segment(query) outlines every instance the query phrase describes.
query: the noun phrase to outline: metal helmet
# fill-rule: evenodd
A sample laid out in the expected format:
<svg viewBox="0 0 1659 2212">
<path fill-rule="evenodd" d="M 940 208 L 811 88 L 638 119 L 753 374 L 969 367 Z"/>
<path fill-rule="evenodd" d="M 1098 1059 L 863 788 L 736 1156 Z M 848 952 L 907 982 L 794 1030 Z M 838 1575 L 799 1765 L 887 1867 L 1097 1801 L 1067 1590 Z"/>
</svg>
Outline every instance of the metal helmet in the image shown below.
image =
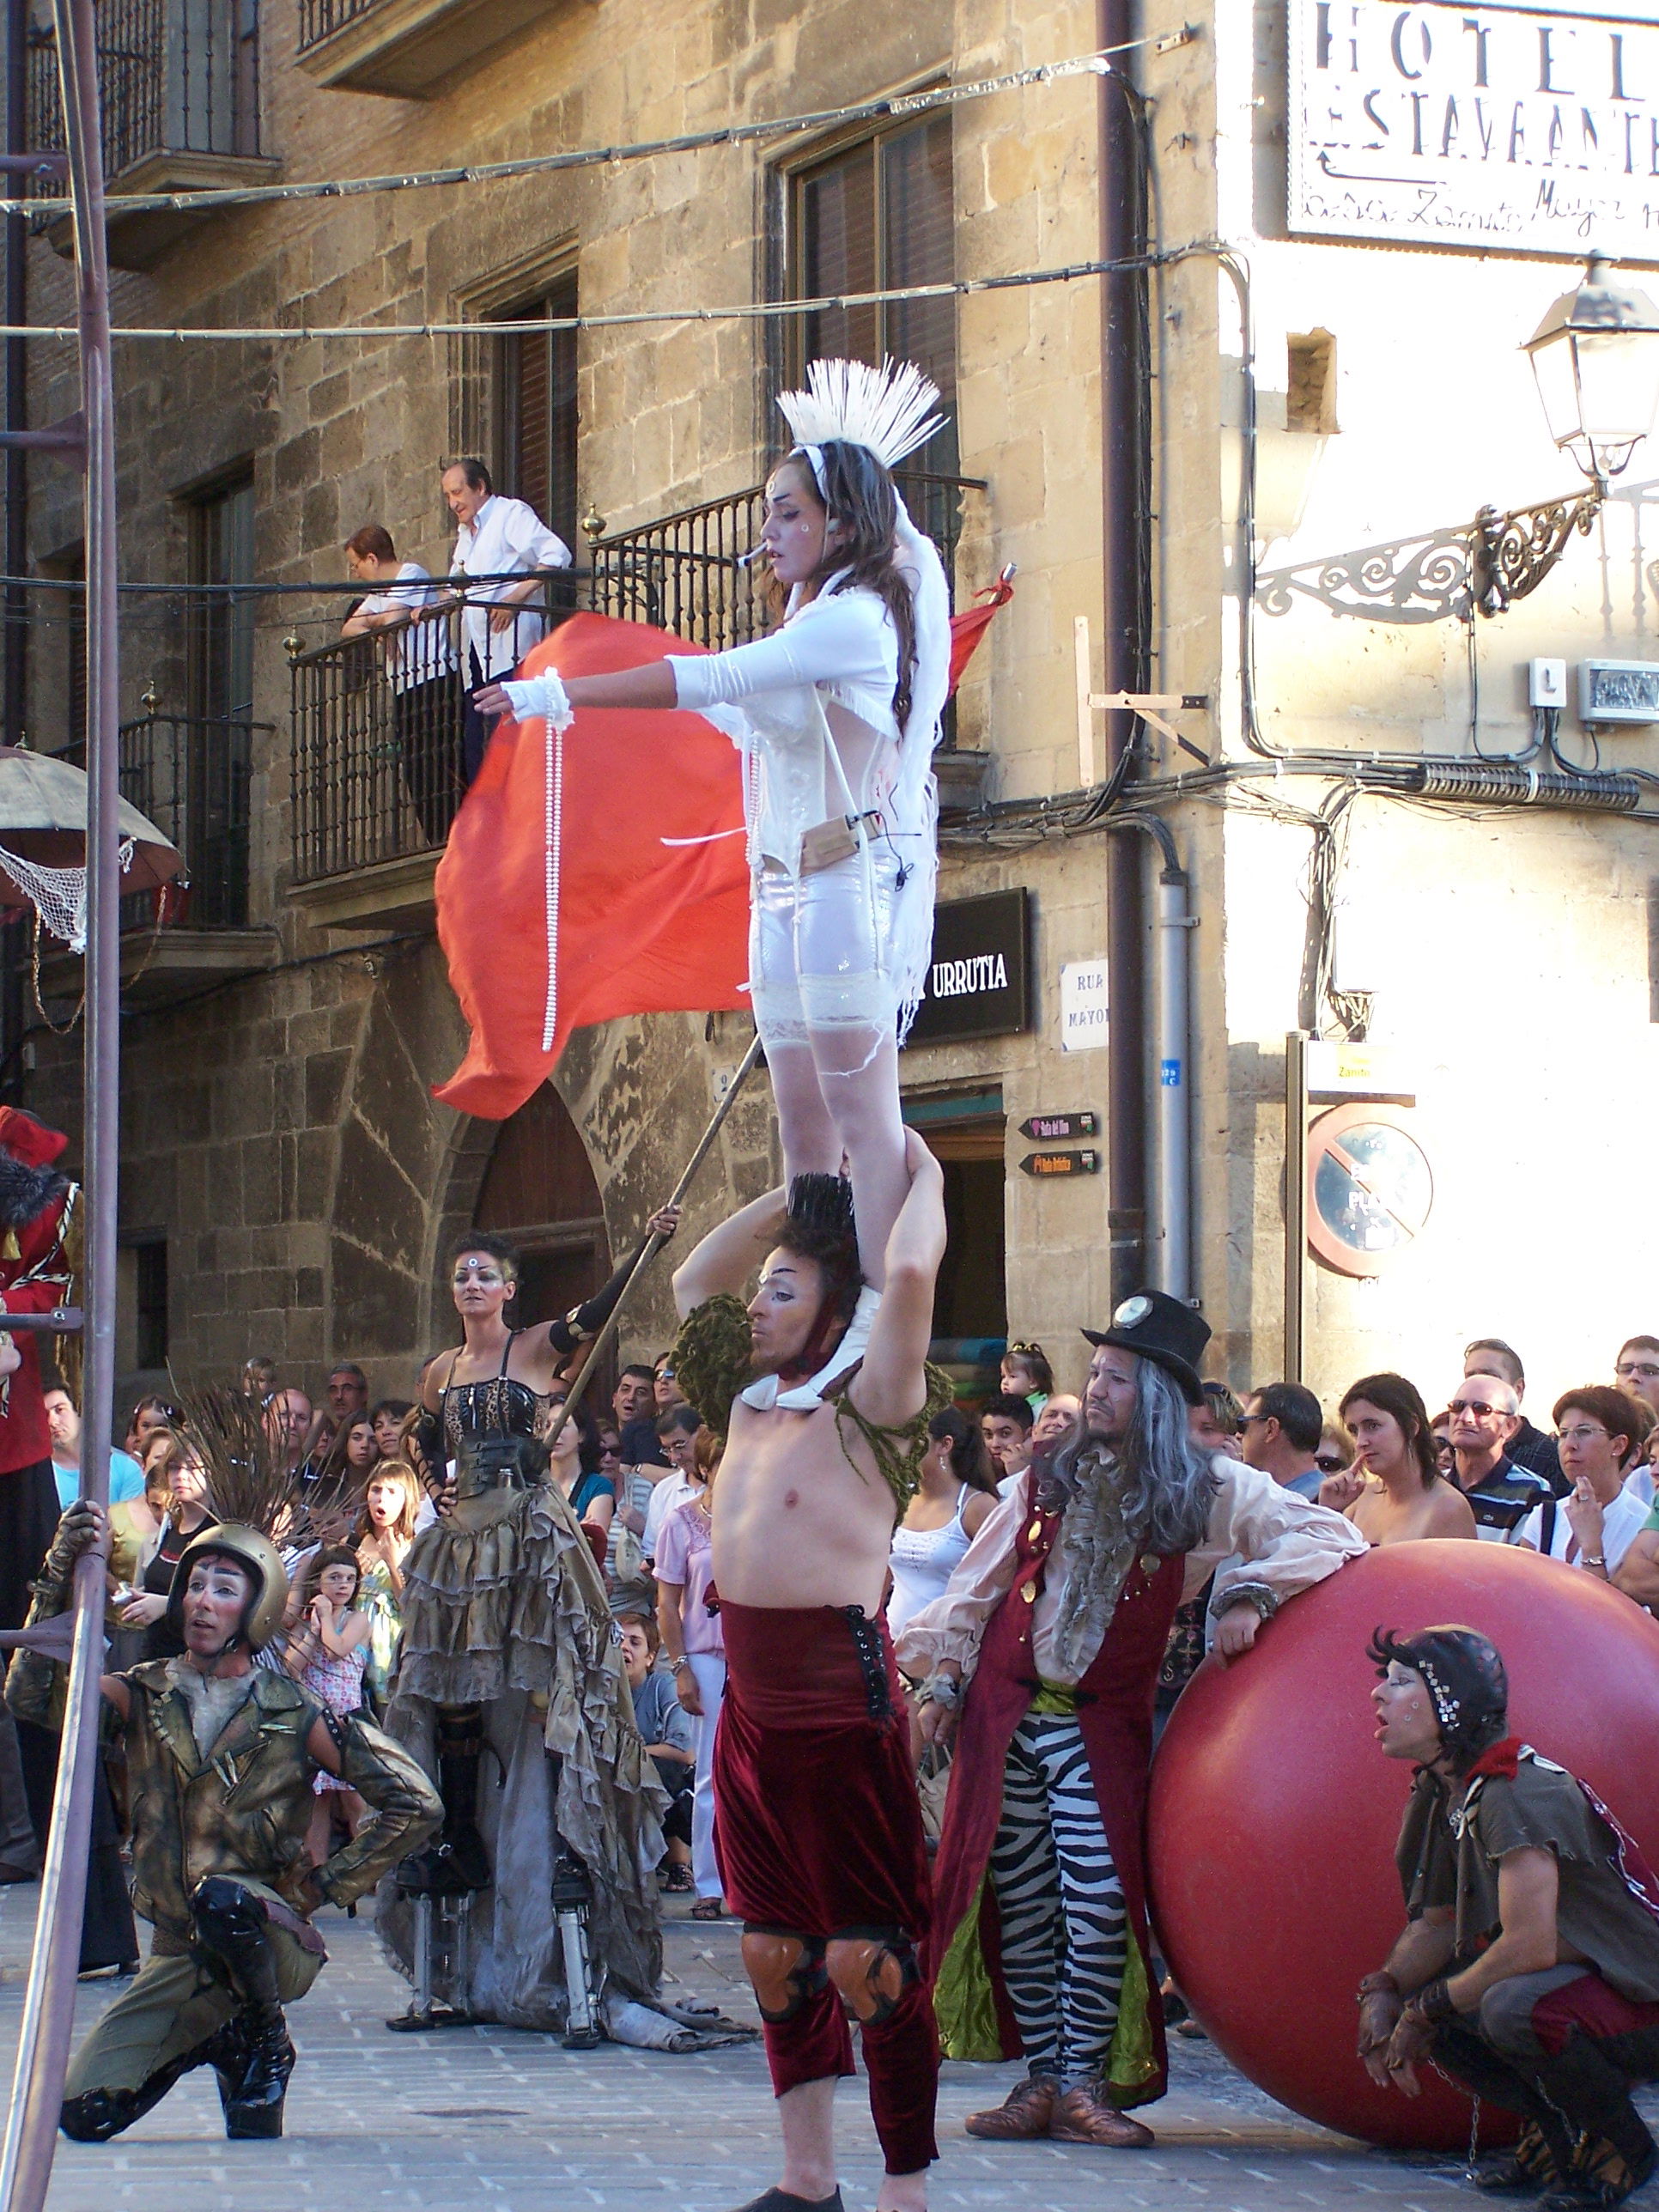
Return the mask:
<svg viewBox="0 0 1659 2212">
<path fill-rule="evenodd" d="M 289 1579 L 279 1553 L 269 1537 L 251 1525 L 229 1522 L 208 1526 L 190 1541 L 177 1563 L 169 1592 L 166 1620 L 175 1635 L 183 1638 L 183 1598 L 193 1565 L 205 1554 L 222 1554 L 232 1559 L 248 1573 L 255 1584 L 235 1637 L 255 1652 L 264 1647 L 279 1630 L 289 1595 Z"/>
</svg>

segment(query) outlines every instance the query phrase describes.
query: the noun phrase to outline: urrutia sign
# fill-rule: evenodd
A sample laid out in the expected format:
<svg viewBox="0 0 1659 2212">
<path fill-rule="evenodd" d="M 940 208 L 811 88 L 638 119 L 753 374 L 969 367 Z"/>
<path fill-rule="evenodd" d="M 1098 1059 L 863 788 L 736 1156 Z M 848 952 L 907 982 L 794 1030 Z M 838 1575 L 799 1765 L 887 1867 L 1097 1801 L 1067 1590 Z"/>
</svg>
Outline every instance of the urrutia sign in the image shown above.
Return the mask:
<svg viewBox="0 0 1659 2212">
<path fill-rule="evenodd" d="M 916 1045 L 1018 1032 L 1030 1026 L 1030 893 L 1024 888 L 941 902 L 936 908 L 932 955 L 923 1000 L 910 1033 L 910 1044 Z"/>
<path fill-rule="evenodd" d="M 1617 258 L 1659 263 L 1659 22 L 1639 3 L 1592 13 L 1443 0 L 1405 7 L 1396 0 L 1291 0 L 1289 27 L 1289 228 L 1295 233 L 1572 256 L 1595 247 Z"/>
</svg>

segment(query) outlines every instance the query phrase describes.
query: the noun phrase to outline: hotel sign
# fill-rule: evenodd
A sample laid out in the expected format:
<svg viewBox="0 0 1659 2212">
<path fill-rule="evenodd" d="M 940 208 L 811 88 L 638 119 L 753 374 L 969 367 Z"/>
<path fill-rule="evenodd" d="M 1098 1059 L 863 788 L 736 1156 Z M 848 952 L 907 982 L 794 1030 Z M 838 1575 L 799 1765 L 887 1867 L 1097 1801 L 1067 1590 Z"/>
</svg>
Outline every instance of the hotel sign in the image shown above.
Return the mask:
<svg viewBox="0 0 1659 2212">
<path fill-rule="evenodd" d="M 1398 0 L 1291 0 L 1289 13 L 1288 227 L 1295 234 L 1577 257 L 1595 246 L 1615 258 L 1659 263 L 1659 24 L 1634 1 L 1597 14 L 1444 0 L 1402 6 Z"/>
</svg>

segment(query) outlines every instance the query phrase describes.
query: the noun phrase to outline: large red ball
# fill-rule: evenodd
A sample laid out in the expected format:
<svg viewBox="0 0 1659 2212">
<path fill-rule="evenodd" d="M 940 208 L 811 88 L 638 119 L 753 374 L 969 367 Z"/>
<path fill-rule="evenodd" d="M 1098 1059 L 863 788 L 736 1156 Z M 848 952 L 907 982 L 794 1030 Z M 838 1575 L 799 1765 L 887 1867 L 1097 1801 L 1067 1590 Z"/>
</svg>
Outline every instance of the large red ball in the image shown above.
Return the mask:
<svg viewBox="0 0 1659 2212">
<path fill-rule="evenodd" d="M 1442 1540 L 1377 1548 L 1286 1606 L 1246 1659 L 1225 1670 L 1212 1661 L 1194 1677 L 1175 1711 L 1152 1771 L 1149 1845 L 1154 1909 L 1165 1958 L 1196 2015 L 1227 2057 L 1262 2089 L 1310 2119 L 1377 2144 L 1451 2150 L 1468 2142 L 1469 2102 L 1431 2073 L 1418 2101 L 1374 2087 L 1354 2055 L 1357 1982 L 1382 1964 L 1405 1918 L 1393 1852 L 1412 1770 L 1376 1750 L 1370 1694 L 1376 1679 L 1364 1647 L 1377 1626 L 1407 1633 L 1447 1623 L 1474 1627 L 1498 1646 L 1510 1676 L 1511 1731 L 1587 1782 L 1659 1865 L 1659 1622 L 1585 1571 L 1495 1544 Z"/>
</svg>

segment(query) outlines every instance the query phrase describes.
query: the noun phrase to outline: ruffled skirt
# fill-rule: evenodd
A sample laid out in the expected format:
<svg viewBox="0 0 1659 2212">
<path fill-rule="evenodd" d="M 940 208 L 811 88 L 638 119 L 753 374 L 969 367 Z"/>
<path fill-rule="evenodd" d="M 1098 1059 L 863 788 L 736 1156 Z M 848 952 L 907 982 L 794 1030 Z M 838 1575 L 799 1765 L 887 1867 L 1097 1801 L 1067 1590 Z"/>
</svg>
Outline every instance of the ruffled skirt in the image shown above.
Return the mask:
<svg viewBox="0 0 1659 2212">
<path fill-rule="evenodd" d="M 501 1487 L 460 1502 L 451 1515 L 419 1534 L 404 1559 L 397 1694 L 442 1706 L 493 1702 L 508 1690 L 545 1693 L 552 1684 L 558 1598 L 568 1545 L 547 1492 Z"/>
</svg>

